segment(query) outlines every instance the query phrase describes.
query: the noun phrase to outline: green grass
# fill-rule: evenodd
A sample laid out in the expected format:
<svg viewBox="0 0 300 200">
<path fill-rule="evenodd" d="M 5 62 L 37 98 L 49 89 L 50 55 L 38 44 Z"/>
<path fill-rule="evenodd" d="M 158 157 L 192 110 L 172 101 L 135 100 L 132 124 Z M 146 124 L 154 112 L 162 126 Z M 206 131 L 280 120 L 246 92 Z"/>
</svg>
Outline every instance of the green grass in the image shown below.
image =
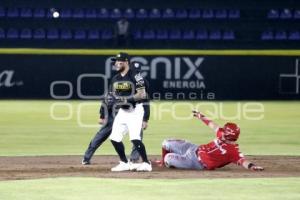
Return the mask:
<svg viewBox="0 0 300 200">
<path fill-rule="evenodd" d="M 90 140 L 100 127 L 97 125 L 99 105 L 97 101 L 13 101 L 1 100 L 0 105 L 0 156 L 41 155 L 79 155 L 83 153 Z M 300 127 L 300 103 L 296 101 L 290 101 L 286 102 L 263 102 L 264 110 L 263 114 L 265 118 L 257 121 L 247 120 L 242 116 L 237 119 L 233 120 L 241 126 L 241 134 L 239 142 L 242 150 L 245 154 L 258 155 L 300 155 L 300 140 L 298 140 Z M 192 106 L 179 104 L 184 102 L 152 102 L 152 111 L 148 129 L 145 133 L 145 143 L 149 154 L 159 154 L 162 140 L 166 138 L 180 138 L 187 139 L 197 144 L 206 143 L 213 139 L 213 135 L 210 129 L 200 122 L 195 119 L 183 120 L 176 120 L 171 116 L 176 114 L 178 117 L 186 117 L 190 116 L 190 107 L 196 107 L 200 105 L 200 109 L 209 114 L 215 112 L 219 115 L 215 121 L 223 125 L 226 121 L 221 119 L 220 110 L 226 116 L 235 116 L 239 106 L 243 106 L 247 102 L 224 102 L 226 103 L 214 102 L 218 110 L 214 111 L 212 106 L 199 101 L 200 102 L 192 102 Z M 55 120 L 50 117 L 50 108 L 55 103 L 63 103 L 68 104 L 72 107 L 72 112 L 69 120 Z M 99 154 L 115 154 L 110 142 L 106 142 L 97 153 Z M 69 112 L 67 107 L 58 107 L 54 111 L 55 116 L 60 117 L 67 117 Z M 77 121 L 93 126 L 95 127 L 80 127 Z M 125 139 L 128 153 L 130 149 L 127 135 Z M 78 114 L 81 106 L 82 113 Z M 260 114 L 253 113 L 252 117 Z"/>
<path fill-rule="evenodd" d="M 0 199 L 27 200 L 58 200 L 62 199 L 67 200 L 97 199 L 106 200 L 122 200 L 126 199 L 135 200 L 145 200 L 168 199 L 177 200 L 204 199 L 208 200 L 225 199 L 233 200 L 234 199 L 241 199 L 245 200 L 254 199 L 266 200 L 283 199 L 288 200 L 295 199 L 300 199 L 299 182 L 300 178 L 276 178 L 272 179 L 268 178 L 256 179 L 229 179 L 197 180 L 193 179 L 179 180 L 127 180 L 84 178 L 58 178 L 56 179 L 28 180 L 20 181 L 10 181 L 0 182 Z"/>
</svg>

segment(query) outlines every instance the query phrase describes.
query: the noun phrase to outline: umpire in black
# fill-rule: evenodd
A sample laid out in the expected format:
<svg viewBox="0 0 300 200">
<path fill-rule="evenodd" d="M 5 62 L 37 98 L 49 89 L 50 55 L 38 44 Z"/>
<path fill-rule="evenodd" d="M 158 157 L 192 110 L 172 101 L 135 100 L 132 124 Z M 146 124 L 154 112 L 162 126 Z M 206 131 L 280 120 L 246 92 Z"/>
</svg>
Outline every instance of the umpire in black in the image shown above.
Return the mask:
<svg viewBox="0 0 300 200">
<path fill-rule="evenodd" d="M 105 98 L 102 102 L 99 113 L 100 115 L 99 124 L 103 125 L 102 126 L 101 128 L 96 134 L 89 144 L 89 145 L 85 153 L 82 161 L 82 165 L 87 165 L 91 164 L 91 159 L 95 152 L 110 135 L 112 130 L 113 121 L 117 111 L 114 111 L 113 109 L 115 101 L 114 102 L 114 97 L 112 94 L 108 93 L 105 97 Z M 143 103 L 144 110 L 143 125 L 143 129 L 146 129 L 147 127 L 148 121 L 150 117 L 150 111 L 149 98 L 146 99 L 148 100 Z M 140 157 L 139 153 L 133 144 L 132 151 L 130 157 L 130 161 L 132 162 L 136 162 L 138 161 Z M 130 67 L 135 69 L 136 71 L 140 71 L 141 67 L 140 63 L 136 62 L 132 62 Z M 145 87 L 147 94 L 149 89 L 149 84 L 147 80 L 145 79 Z M 143 131 L 142 129 L 141 133 L 141 137 L 143 137 Z"/>
</svg>

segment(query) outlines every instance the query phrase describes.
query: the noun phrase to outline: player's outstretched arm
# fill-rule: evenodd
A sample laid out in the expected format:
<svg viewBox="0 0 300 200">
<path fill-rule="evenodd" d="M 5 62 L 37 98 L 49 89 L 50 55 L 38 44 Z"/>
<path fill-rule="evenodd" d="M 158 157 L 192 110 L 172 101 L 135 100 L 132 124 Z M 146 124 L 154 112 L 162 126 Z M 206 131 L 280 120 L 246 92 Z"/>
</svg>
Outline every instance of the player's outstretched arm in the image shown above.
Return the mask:
<svg viewBox="0 0 300 200">
<path fill-rule="evenodd" d="M 217 133 L 217 132 L 219 129 L 220 128 L 219 125 L 218 125 L 214 122 L 202 114 L 201 112 L 197 111 L 193 110 L 195 111 L 192 111 L 194 116 L 195 117 L 201 120 L 202 121 L 216 133 Z"/>
<path fill-rule="evenodd" d="M 265 169 L 263 167 L 259 166 L 258 166 L 247 160 L 244 160 L 242 164 L 242 166 L 246 169 L 252 170 L 255 171 L 262 171 Z"/>
</svg>

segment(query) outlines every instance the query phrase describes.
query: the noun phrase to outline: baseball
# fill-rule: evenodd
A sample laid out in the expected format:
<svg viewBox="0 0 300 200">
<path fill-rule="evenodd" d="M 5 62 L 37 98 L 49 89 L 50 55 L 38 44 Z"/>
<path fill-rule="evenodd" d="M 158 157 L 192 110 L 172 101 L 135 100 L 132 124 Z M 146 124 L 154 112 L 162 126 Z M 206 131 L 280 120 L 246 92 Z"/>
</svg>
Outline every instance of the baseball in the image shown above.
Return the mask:
<svg viewBox="0 0 300 200">
<path fill-rule="evenodd" d="M 58 18 L 60 14 L 58 14 L 60 13 L 56 11 L 54 12 L 53 12 L 52 16 L 53 14 L 53 18 Z"/>
</svg>

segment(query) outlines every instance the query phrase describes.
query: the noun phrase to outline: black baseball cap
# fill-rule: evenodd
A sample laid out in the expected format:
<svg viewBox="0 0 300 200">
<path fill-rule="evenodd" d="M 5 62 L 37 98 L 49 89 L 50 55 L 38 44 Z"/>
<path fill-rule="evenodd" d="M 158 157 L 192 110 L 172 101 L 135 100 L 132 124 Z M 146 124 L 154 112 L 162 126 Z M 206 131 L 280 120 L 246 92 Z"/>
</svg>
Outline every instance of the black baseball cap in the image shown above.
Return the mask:
<svg viewBox="0 0 300 200">
<path fill-rule="evenodd" d="M 120 53 L 115 56 L 116 57 L 111 58 L 111 61 L 115 62 L 116 61 L 128 61 L 129 63 L 130 59 L 130 58 L 128 54 L 124 52 L 120 52 Z"/>
</svg>

